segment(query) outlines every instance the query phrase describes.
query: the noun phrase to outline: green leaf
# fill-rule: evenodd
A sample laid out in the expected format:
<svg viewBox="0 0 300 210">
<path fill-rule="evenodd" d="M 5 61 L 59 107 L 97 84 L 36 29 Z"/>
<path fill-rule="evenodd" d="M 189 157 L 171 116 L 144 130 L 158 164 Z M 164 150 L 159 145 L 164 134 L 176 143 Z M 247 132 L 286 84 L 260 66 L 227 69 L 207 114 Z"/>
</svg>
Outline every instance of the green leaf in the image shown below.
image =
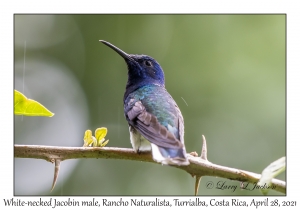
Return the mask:
<svg viewBox="0 0 300 210">
<path fill-rule="evenodd" d="M 97 140 L 101 140 L 102 139 L 106 136 L 107 132 L 107 128 L 103 127 L 99 128 L 97 128 L 95 132 L 95 136 Z"/>
<path fill-rule="evenodd" d="M 102 147 L 106 146 L 106 145 L 109 141 L 110 140 L 105 140 L 105 137 L 107 133 L 107 128 L 103 127 L 96 129 L 95 134 L 95 136 L 97 140 L 97 145 L 98 147 Z"/>
<path fill-rule="evenodd" d="M 84 143 L 83 147 L 87 147 L 91 146 L 94 142 L 93 139 L 92 132 L 91 130 L 86 130 L 84 136 L 84 138 L 83 141 L 84 139 Z"/>
<path fill-rule="evenodd" d="M 263 170 L 261 177 L 258 183 L 256 184 L 259 186 L 265 186 L 263 185 L 269 186 L 271 182 L 272 178 L 273 178 L 282 172 L 285 171 L 286 167 L 286 158 L 284 157 L 281 158 L 273 162 L 267 167 Z M 262 188 L 261 191 L 265 196 L 268 193 L 269 189 L 267 188 Z"/>
<path fill-rule="evenodd" d="M 18 115 L 33 116 L 42 116 L 51 117 L 55 114 L 51 112 L 48 109 L 38 102 L 31 99 L 29 99 L 20 92 L 16 90 L 14 90 L 14 114 Z"/>
</svg>

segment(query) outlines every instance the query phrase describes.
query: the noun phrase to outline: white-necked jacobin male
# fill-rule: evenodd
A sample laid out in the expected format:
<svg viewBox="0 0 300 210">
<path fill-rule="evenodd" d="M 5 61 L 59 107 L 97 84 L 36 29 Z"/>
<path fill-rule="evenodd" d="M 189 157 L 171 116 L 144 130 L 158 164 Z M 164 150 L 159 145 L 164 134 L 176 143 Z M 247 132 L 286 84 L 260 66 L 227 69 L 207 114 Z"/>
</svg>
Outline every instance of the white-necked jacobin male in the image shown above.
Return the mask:
<svg viewBox="0 0 300 210">
<path fill-rule="evenodd" d="M 136 152 L 152 150 L 152 156 L 155 161 L 167 165 L 188 165 L 189 161 L 187 160 L 184 142 L 184 121 L 181 112 L 176 103 L 165 88 L 164 73 L 161 67 L 157 61 L 149 56 L 145 55 L 138 55 L 128 54 L 110 43 L 103 40 L 99 40 L 122 56 L 127 64 L 128 70 L 128 79 L 124 96 L 124 113 L 129 125 L 130 137 L 131 143 L 133 148 Z"/>
</svg>

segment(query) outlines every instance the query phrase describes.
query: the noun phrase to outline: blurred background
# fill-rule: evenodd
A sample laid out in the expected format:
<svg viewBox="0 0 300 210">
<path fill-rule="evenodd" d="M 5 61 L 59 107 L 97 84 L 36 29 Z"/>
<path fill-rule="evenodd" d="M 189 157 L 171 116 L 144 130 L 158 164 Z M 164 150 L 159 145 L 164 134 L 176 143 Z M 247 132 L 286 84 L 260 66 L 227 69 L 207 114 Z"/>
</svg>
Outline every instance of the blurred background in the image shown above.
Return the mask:
<svg viewBox="0 0 300 210">
<path fill-rule="evenodd" d="M 285 15 L 14 15 L 14 88 L 25 94 L 29 98 L 39 101 L 56 115 L 53 118 L 14 116 L 14 144 L 65 146 L 82 146 L 84 131 L 88 129 L 94 130 L 99 127 L 108 127 L 108 133 L 106 139 L 110 140 L 108 147 L 120 147 L 131 148 L 127 123 L 123 114 L 123 96 L 127 79 L 127 67 L 123 59 L 111 49 L 99 42 L 100 39 L 108 41 L 130 54 L 146 54 L 156 59 L 164 69 L 167 89 L 179 106 L 183 114 L 185 122 L 185 144 L 188 152 L 196 151 L 200 154 L 202 143 L 201 134 L 206 136 L 208 147 L 208 158 L 212 163 L 259 173 L 272 162 L 286 155 L 286 105 L 285 101 L 286 61 L 286 19 Z M 149 163 L 119 160 L 93 159 L 68 160 L 62 162 L 57 184 L 54 190 L 50 193 L 53 177 L 54 165 L 43 160 L 15 158 L 14 163 L 14 195 L 194 195 L 194 178 L 185 172 L 172 167 Z M 211 177 L 203 177 L 198 195 L 261 195 L 259 190 L 239 190 L 240 182 Z M 206 189 L 206 184 L 210 182 L 226 181 L 226 184 L 238 186 L 237 190 Z M 283 195 L 270 190 L 269 195 Z M 280 174 L 277 178 L 285 180 L 285 174 Z"/>
</svg>

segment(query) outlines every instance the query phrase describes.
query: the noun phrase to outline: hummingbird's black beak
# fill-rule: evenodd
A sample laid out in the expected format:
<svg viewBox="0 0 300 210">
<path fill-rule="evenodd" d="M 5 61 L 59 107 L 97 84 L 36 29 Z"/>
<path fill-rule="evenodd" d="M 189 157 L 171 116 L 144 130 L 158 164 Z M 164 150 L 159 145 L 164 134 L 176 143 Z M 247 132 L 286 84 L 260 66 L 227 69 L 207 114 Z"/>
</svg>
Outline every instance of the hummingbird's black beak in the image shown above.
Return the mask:
<svg viewBox="0 0 300 210">
<path fill-rule="evenodd" d="M 123 51 L 117 47 L 108 42 L 103 40 L 98 40 L 101 42 L 106 45 L 112 49 L 116 52 L 126 60 L 132 60 L 131 56 Z"/>
</svg>

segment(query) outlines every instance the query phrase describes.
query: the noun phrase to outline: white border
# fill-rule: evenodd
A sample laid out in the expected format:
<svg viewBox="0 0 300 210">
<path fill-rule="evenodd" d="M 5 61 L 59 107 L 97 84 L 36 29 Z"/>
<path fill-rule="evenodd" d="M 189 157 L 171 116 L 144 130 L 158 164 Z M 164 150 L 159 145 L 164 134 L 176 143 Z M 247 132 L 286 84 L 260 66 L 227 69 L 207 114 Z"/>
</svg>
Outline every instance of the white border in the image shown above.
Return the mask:
<svg viewBox="0 0 300 210">
<path fill-rule="evenodd" d="M 287 179 L 288 183 L 287 192 L 288 197 L 278 197 L 279 200 L 299 200 L 298 192 L 300 188 L 300 182 L 295 179 L 299 174 L 299 165 L 298 156 L 300 149 L 300 140 L 299 136 L 300 124 L 300 105 L 299 100 L 300 92 L 299 85 L 300 79 L 299 74 L 300 70 L 299 65 L 300 47 L 299 42 L 300 38 L 299 28 L 300 24 L 299 9 L 297 1 L 280 1 L 276 0 L 260 1 L 255 0 L 249 1 L 232 0 L 230 1 L 219 0 L 205 1 L 163 1 L 159 0 L 145 1 L 138 0 L 132 1 L 118 1 L 114 0 L 104 1 L 82 1 L 79 3 L 75 1 L 46 1 L 30 0 L 26 1 L 6 1 L 1 3 L 1 40 L 1 68 L 0 72 L 1 110 L 0 124 L 1 134 L 1 156 L 0 160 L 1 172 L 0 184 L 1 188 L 1 197 L 0 206 L 4 206 L 3 198 L 13 198 L 13 158 L 13 148 L 12 144 L 13 140 L 13 13 L 98 13 L 124 13 L 170 13 L 174 14 L 185 13 L 195 13 L 199 14 L 208 13 L 278 13 L 287 14 L 287 139 L 288 167 Z M 251 200 L 251 197 L 242 197 L 241 200 Z M 25 200 L 30 200 L 30 197 L 24 197 Z M 204 201 L 212 198 L 204 197 Z M 172 200 L 171 196 L 165 199 Z M 230 200 L 232 197 L 223 198 Z"/>
</svg>

